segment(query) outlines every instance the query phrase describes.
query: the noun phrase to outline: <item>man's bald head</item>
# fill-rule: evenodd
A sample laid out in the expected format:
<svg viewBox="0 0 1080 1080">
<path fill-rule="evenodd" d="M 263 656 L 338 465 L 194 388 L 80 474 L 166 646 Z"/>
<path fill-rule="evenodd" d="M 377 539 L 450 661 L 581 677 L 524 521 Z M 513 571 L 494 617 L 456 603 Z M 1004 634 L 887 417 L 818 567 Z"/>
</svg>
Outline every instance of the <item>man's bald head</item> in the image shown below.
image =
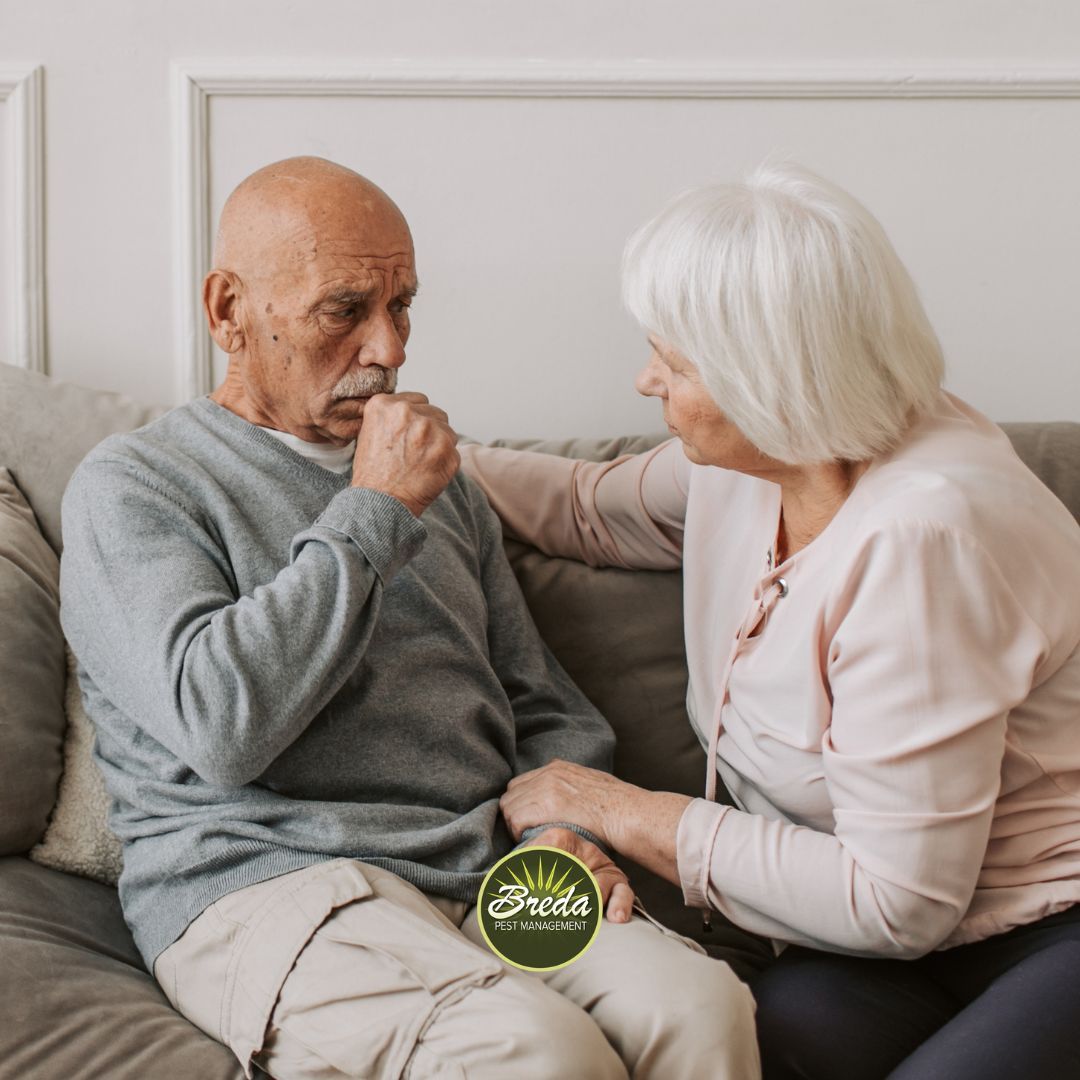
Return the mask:
<svg viewBox="0 0 1080 1080">
<path fill-rule="evenodd" d="M 213 253 L 213 267 L 244 275 L 285 264 L 307 261 L 317 254 L 320 234 L 340 234 L 343 225 L 365 219 L 381 226 L 398 224 L 406 237 L 409 229 L 398 207 L 377 185 L 351 169 L 323 158 L 303 156 L 286 159 L 267 165 L 248 176 L 232 191 L 222 210 Z"/>
<path fill-rule="evenodd" d="M 211 335 L 230 358 L 225 380 L 212 397 L 251 422 L 290 432 L 312 441 L 347 442 L 357 434 L 367 397 L 393 391 L 410 329 L 409 308 L 417 287 L 411 234 L 400 210 L 380 188 L 354 171 L 324 159 L 302 156 L 267 165 L 244 180 L 230 195 L 222 211 L 211 270 L 204 281 L 203 298 Z"/>
</svg>

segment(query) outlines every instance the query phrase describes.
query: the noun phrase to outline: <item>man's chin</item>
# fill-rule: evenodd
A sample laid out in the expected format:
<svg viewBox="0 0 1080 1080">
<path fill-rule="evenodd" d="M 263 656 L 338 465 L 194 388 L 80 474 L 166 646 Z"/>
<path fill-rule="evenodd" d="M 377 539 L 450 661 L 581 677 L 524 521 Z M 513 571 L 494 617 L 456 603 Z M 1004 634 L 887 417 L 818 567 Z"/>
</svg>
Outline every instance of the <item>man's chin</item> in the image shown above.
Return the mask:
<svg viewBox="0 0 1080 1080">
<path fill-rule="evenodd" d="M 356 439 L 363 422 L 362 409 L 350 415 L 343 409 L 335 409 L 333 415 L 325 416 L 320 426 L 325 435 L 342 445 L 346 444 Z"/>
</svg>

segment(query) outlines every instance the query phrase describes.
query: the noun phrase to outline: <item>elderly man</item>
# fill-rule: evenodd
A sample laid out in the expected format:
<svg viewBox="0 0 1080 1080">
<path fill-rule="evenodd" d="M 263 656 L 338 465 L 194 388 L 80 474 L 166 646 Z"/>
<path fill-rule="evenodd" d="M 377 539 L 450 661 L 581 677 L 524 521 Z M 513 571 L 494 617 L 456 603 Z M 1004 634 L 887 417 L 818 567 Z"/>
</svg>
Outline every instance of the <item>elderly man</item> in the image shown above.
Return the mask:
<svg viewBox="0 0 1080 1080">
<path fill-rule="evenodd" d="M 510 778 L 557 758 L 610 768 L 612 732 L 544 649 L 502 552 L 498 524 L 478 488 L 458 473 L 457 441 L 444 413 L 417 393 L 395 393 L 416 285 L 412 238 L 399 209 L 371 182 L 329 161 L 299 158 L 268 166 L 241 183 L 224 208 L 204 301 L 211 334 L 231 360 L 221 387 L 135 432 L 105 440 L 80 465 L 65 495 L 61 611 L 98 737 L 96 755 L 114 800 L 111 826 L 125 844 L 121 902 L 143 957 L 176 1009 L 235 1052 L 250 1077 L 253 1062 L 275 1077 L 498 1077 L 753 1076 L 757 1069 L 750 996 L 729 970 L 631 912 L 633 896 L 624 877 L 587 835 L 554 824 L 537 829 L 530 841 L 563 847 L 587 861 L 601 882 L 609 914 L 593 947 L 571 966 L 537 977 L 503 965 L 483 944 L 473 909 L 483 873 L 512 845 L 497 806 Z"/>
</svg>

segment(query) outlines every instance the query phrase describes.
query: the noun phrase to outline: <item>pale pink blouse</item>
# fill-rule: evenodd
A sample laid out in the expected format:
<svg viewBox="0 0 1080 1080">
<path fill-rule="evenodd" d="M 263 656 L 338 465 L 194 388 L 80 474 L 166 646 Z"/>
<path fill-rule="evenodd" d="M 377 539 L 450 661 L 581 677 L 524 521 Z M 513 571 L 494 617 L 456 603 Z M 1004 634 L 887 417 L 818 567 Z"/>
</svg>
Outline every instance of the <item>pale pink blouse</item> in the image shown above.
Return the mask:
<svg viewBox="0 0 1080 1080">
<path fill-rule="evenodd" d="M 812 543 L 778 566 L 771 565 L 781 503 L 777 485 L 735 472 L 689 463 L 676 439 L 646 453 L 603 464 L 475 446 L 462 447 L 464 467 L 485 489 L 510 535 L 594 565 L 684 569 L 685 640 L 689 667 L 688 714 L 737 806 L 696 798 L 682 815 L 677 834 L 677 866 L 687 904 L 721 911 L 740 926 L 776 939 L 840 952 L 907 957 L 984 938 L 1053 913 L 1080 900 L 1080 525 L 1020 461 L 1002 431 L 962 401 L 943 393 L 936 411 L 916 426 L 897 450 L 874 461 L 828 526 Z"/>
</svg>

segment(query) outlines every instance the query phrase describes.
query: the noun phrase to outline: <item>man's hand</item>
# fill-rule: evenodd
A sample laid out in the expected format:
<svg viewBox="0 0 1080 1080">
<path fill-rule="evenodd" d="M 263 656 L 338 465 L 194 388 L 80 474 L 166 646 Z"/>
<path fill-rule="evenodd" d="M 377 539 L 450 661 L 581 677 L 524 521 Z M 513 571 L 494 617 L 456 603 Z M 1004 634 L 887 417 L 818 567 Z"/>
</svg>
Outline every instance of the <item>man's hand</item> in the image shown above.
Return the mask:
<svg viewBox="0 0 1080 1080">
<path fill-rule="evenodd" d="M 605 772 L 556 758 L 542 767 L 522 774 L 512 779 L 500 800 L 500 808 L 515 839 L 527 828 L 555 821 L 571 822 L 584 828 L 609 846 L 621 850 L 618 825 L 627 816 L 634 798 L 647 793 Z"/>
<path fill-rule="evenodd" d="M 446 412 L 430 404 L 425 395 L 413 392 L 377 394 L 366 401 L 354 456 L 352 486 L 380 491 L 399 499 L 417 518 L 447 486 L 458 470 L 461 460 L 456 448 L 457 436 L 450 426 Z"/>
<path fill-rule="evenodd" d="M 521 847 L 544 846 L 560 848 L 579 858 L 593 873 L 600 888 L 602 900 L 608 919 L 613 922 L 629 922 L 634 900 L 634 893 L 625 874 L 599 847 L 568 829 L 553 827 L 538 834 Z"/>
</svg>

